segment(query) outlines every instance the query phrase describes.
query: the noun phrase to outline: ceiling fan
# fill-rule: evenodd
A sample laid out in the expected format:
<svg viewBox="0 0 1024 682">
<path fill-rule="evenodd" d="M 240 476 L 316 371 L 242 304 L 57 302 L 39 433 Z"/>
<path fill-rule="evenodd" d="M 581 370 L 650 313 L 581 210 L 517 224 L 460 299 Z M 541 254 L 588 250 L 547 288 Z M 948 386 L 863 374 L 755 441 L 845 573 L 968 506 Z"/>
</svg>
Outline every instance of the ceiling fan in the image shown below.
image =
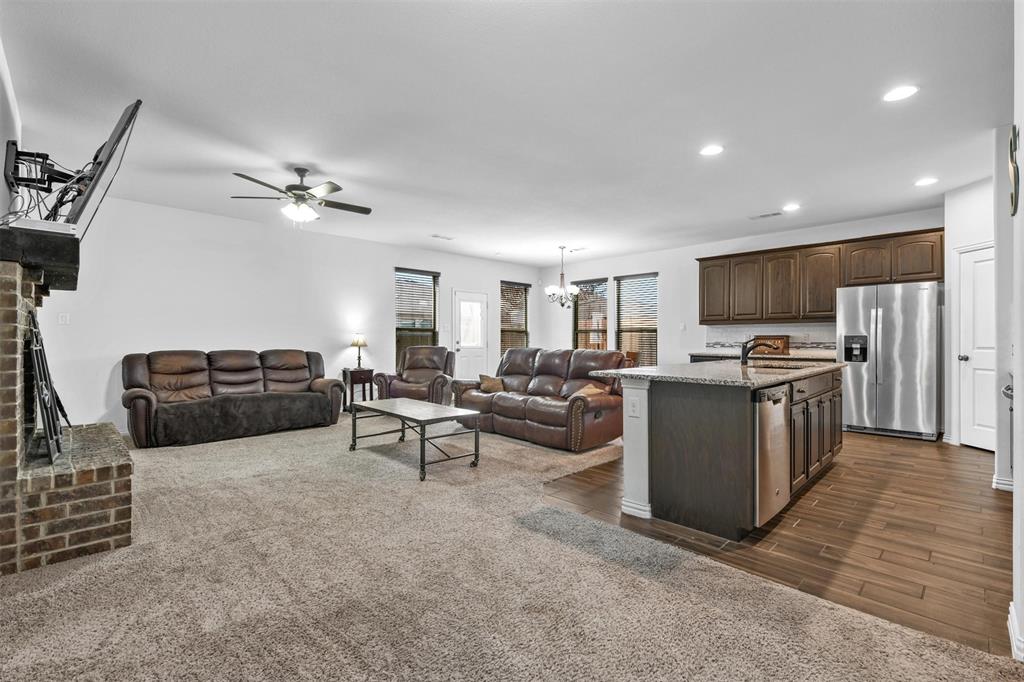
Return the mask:
<svg viewBox="0 0 1024 682">
<path fill-rule="evenodd" d="M 284 215 L 295 222 L 310 222 L 320 217 L 310 204 L 314 204 L 324 207 L 348 211 L 367 215 L 371 213 L 370 208 L 330 200 L 323 198 L 341 190 L 340 186 L 330 180 L 310 188 L 305 183 L 305 177 L 310 173 L 307 168 L 297 167 L 293 169 L 299 179 L 299 183 L 286 185 L 283 189 L 236 171 L 233 175 L 273 190 L 283 196 L 231 196 L 232 199 L 254 199 L 289 200 L 281 210 Z"/>
</svg>

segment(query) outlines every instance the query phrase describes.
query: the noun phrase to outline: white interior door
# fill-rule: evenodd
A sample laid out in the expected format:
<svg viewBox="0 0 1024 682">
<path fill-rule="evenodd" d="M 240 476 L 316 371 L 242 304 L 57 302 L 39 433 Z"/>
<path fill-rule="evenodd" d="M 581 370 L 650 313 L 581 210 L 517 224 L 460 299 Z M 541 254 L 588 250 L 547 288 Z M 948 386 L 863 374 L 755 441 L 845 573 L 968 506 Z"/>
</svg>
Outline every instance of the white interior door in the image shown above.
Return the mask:
<svg viewBox="0 0 1024 682">
<path fill-rule="evenodd" d="M 960 443 L 994 451 L 996 444 L 996 372 L 995 271 L 994 248 L 988 247 L 963 253 L 959 257 L 960 301 L 960 320 L 958 361 L 960 380 Z"/>
<path fill-rule="evenodd" d="M 487 294 L 478 292 L 453 291 L 453 335 L 456 355 L 455 370 L 455 378 L 471 380 L 476 380 L 480 374 L 488 373 L 487 362 L 488 354 L 487 305 Z"/>
</svg>

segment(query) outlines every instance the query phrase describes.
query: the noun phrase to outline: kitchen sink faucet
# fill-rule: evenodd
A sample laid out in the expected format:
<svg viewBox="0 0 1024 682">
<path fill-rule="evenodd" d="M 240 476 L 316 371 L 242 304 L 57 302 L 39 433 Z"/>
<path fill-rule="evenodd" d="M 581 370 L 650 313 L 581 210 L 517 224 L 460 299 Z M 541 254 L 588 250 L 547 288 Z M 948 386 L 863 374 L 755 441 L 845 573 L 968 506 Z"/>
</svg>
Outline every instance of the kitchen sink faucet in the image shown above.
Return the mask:
<svg viewBox="0 0 1024 682">
<path fill-rule="evenodd" d="M 744 366 L 748 365 L 748 358 L 751 351 L 757 348 L 762 347 L 778 350 L 779 346 L 770 342 L 758 341 L 754 338 L 744 342 L 741 347 L 741 352 L 740 363 Z"/>
</svg>

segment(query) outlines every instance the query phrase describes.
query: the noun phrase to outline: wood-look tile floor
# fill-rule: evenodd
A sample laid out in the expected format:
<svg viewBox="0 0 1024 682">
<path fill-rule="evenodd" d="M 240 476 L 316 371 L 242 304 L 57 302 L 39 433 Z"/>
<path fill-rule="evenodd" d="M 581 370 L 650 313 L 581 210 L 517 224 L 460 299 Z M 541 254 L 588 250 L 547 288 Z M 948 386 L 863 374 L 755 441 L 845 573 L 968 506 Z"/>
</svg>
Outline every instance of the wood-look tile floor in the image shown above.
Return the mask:
<svg viewBox="0 0 1024 682">
<path fill-rule="evenodd" d="M 1012 494 L 992 489 L 993 457 L 989 452 L 944 444 L 846 433 L 844 448 L 832 466 L 770 523 L 738 543 L 659 520 L 643 520 L 620 514 L 622 487 L 622 459 L 547 483 L 545 501 L 554 506 L 569 509 L 708 556 L 724 563 L 884 619 L 1002 655 L 1010 655 L 1007 627 L 1008 604 L 1011 598 Z"/>
</svg>

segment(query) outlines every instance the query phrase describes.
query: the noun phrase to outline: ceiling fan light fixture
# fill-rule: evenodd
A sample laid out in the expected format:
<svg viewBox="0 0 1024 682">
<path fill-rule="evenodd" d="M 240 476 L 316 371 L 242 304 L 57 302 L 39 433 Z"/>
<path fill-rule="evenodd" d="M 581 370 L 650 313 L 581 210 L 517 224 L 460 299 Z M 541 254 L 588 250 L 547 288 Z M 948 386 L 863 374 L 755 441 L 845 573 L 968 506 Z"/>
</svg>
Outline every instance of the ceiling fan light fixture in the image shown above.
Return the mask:
<svg viewBox="0 0 1024 682">
<path fill-rule="evenodd" d="M 287 217 L 294 222 L 303 223 L 310 222 L 319 219 L 317 212 L 304 201 L 291 201 L 281 208 L 281 212 Z"/>
</svg>

